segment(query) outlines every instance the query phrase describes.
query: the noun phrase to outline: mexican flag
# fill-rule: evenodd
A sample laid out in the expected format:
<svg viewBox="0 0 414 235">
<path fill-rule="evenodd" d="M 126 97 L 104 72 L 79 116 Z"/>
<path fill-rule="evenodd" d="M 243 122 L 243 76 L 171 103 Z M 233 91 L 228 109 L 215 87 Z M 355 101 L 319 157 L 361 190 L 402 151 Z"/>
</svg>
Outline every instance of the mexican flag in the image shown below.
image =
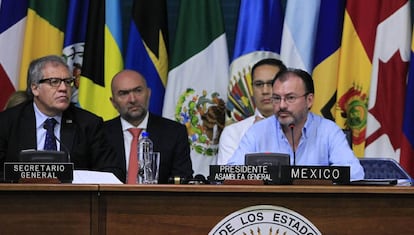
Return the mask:
<svg viewBox="0 0 414 235">
<path fill-rule="evenodd" d="M 176 35 L 171 56 L 171 62 L 163 109 L 163 116 L 186 125 L 188 131 L 194 174 L 209 175 L 209 165 L 216 164 L 219 138 L 225 122 L 225 108 L 228 79 L 228 54 L 222 14 L 219 0 L 209 1 L 182 0 L 180 4 L 179 15 Z"/>
</svg>

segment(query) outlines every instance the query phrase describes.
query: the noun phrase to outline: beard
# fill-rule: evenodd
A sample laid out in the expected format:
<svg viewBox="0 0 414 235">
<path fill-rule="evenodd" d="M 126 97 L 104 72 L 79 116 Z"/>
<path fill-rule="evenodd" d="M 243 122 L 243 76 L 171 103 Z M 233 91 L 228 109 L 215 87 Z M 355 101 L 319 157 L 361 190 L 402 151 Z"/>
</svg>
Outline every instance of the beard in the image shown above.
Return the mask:
<svg viewBox="0 0 414 235">
<path fill-rule="evenodd" d="M 278 111 L 276 116 L 279 122 L 282 126 L 289 127 L 290 124 L 296 124 L 296 125 L 304 120 L 306 120 L 308 112 L 308 109 L 305 109 L 301 112 L 297 113 L 293 113 L 289 111 L 285 110 L 280 110 Z M 284 116 L 281 117 L 281 112 Z"/>
<path fill-rule="evenodd" d="M 148 111 L 147 108 L 146 108 L 142 106 L 138 106 L 137 109 L 138 110 L 131 110 L 127 109 L 122 112 L 121 115 L 125 120 L 131 123 L 140 123 L 145 117 Z"/>
</svg>

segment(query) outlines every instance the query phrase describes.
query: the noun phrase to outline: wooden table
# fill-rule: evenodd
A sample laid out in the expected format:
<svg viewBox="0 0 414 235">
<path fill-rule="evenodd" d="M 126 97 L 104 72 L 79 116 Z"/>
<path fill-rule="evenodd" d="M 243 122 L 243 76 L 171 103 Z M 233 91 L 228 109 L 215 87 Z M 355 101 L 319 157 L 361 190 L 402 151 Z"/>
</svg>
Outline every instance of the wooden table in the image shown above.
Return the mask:
<svg viewBox="0 0 414 235">
<path fill-rule="evenodd" d="M 102 185 L 100 189 L 100 200 L 105 208 L 101 208 L 105 218 L 100 219 L 100 228 L 101 234 L 128 234 L 132 232 L 143 234 L 207 234 L 218 223 L 228 215 L 243 208 L 255 205 L 273 205 L 285 207 L 295 211 L 307 218 L 324 234 L 414 234 L 414 226 L 411 225 L 414 220 L 414 188 L 410 187 L 380 186 L 375 187 L 361 186 L 261 186 L 223 185 L 203 185 L 199 186 L 189 185 L 170 186 L 166 185 L 116 186 L 108 186 Z"/>
<path fill-rule="evenodd" d="M 98 222 L 98 185 L 82 185 L 60 184 L 0 184 L 0 234 L 56 234 L 60 235 L 69 234 L 97 234 Z"/>
<path fill-rule="evenodd" d="M 257 205 L 272 205 L 284 207 L 297 212 L 308 219 L 324 234 L 414 234 L 414 227 L 411 225 L 414 219 L 414 187 L 378 186 L 329 186 L 301 185 L 278 186 L 234 185 L 81 185 L 63 184 L 59 185 L 9 184 L 0 184 L 0 234 L 168 234 L 206 234 L 227 215 L 246 207 Z"/>
</svg>

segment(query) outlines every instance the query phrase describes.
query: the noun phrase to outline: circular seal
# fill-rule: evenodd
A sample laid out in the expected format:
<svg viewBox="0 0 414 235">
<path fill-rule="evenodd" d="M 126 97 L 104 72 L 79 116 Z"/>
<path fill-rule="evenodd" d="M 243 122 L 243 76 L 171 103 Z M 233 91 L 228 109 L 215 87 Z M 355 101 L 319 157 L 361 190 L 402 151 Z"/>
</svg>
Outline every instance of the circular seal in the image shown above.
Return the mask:
<svg viewBox="0 0 414 235">
<path fill-rule="evenodd" d="M 311 235 L 322 234 L 308 219 L 294 211 L 280 206 L 264 205 L 258 205 L 256 206 L 248 207 L 235 212 L 229 215 L 219 222 L 209 233 L 209 235 L 242 235 L 249 234 L 253 235 L 266 234 L 281 234 L 286 235 L 295 234 Z"/>
</svg>

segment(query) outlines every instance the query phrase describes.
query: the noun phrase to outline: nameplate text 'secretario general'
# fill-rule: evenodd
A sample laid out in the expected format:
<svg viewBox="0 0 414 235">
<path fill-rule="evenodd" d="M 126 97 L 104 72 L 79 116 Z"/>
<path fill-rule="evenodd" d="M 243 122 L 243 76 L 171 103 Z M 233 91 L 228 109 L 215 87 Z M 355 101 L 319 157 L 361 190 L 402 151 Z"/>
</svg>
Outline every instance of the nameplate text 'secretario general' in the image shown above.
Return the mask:
<svg viewBox="0 0 414 235">
<path fill-rule="evenodd" d="M 4 165 L 4 182 L 26 182 L 37 183 L 48 182 L 71 183 L 73 180 L 73 171 L 74 167 L 73 163 L 51 163 L 19 162 L 5 162 Z"/>
</svg>

